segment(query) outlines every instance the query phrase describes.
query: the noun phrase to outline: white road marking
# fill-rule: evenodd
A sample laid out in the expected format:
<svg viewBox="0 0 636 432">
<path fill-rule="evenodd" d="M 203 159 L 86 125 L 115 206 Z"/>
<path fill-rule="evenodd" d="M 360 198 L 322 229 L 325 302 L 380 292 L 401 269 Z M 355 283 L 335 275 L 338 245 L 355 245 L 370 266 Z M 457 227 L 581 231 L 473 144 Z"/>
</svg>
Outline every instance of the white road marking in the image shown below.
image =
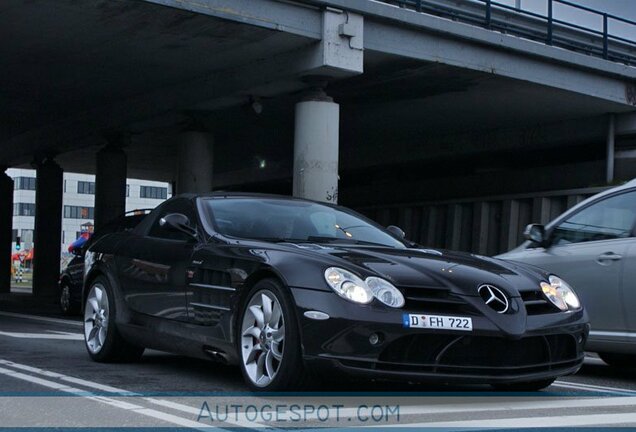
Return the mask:
<svg viewBox="0 0 636 432">
<path fill-rule="evenodd" d="M 575 408 L 600 408 L 617 407 L 636 406 L 636 397 L 608 397 L 596 398 L 557 400 L 552 396 L 542 396 L 541 400 L 525 401 L 503 401 L 499 399 L 490 402 L 451 404 L 411 405 L 413 406 L 400 404 L 399 415 L 418 415 L 439 414 L 485 412 L 501 412 L 535 410 L 556 410 Z M 330 410 L 330 417 L 335 418 L 338 413 L 342 417 L 355 417 L 358 413 L 356 408 L 340 408 L 337 413 L 335 409 Z M 315 415 L 307 418 L 317 419 Z M 392 404 L 390 400 L 383 403 Z"/>
<path fill-rule="evenodd" d="M 520 427 L 528 428 L 545 427 L 553 428 L 558 427 L 593 426 L 625 424 L 636 424 L 636 416 L 632 413 L 618 413 L 616 414 L 604 414 L 582 415 L 536 417 L 468 420 L 454 421 L 429 422 L 394 425 L 396 424 L 377 426 L 374 425 L 370 427 L 398 427 L 421 428 L 476 428 L 480 429 L 503 428 L 512 428 L 516 429 Z"/>
<path fill-rule="evenodd" d="M 68 320 L 38 316 L 34 315 L 15 313 L 0 311 L 0 316 L 5 316 L 15 318 L 26 319 L 53 323 L 69 325 L 78 326 L 82 327 L 83 323 L 79 321 Z"/>
<path fill-rule="evenodd" d="M 128 391 L 102 384 L 93 382 L 70 376 L 69 376 L 54 372 L 45 370 L 30 366 L 16 363 L 6 360 L 0 358 L 0 364 L 16 369 L 37 374 L 40 375 L 72 383 L 105 392 L 114 393 L 118 393 L 128 395 L 140 395 L 137 393 Z"/>
<path fill-rule="evenodd" d="M 584 364 L 588 364 L 599 365 L 607 366 L 607 365 L 604 361 L 597 357 L 589 355 L 586 355 L 584 359 Z"/>
<path fill-rule="evenodd" d="M 636 395 L 636 390 L 626 389 L 617 387 L 603 386 L 567 381 L 558 380 L 560 381 L 555 381 L 554 386 L 569 388 L 575 388 L 584 390 L 601 392 L 606 393 L 619 393 L 632 394 Z"/>
<path fill-rule="evenodd" d="M 84 340 L 84 336 L 81 334 L 76 334 L 70 333 L 62 334 L 40 333 L 30 333 L 12 332 L 8 332 L 0 331 L 0 336 L 6 336 L 15 338 L 32 339 L 43 339 L 66 340 Z"/>
<path fill-rule="evenodd" d="M 173 402 L 168 400 L 146 397 L 139 393 L 126 390 L 75 377 L 22 364 L 17 363 L 0 358 L 0 364 L 9 367 L 60 380 L 100 391 L 119 394 L 129 396 L 137 396 L 144 400 L 153 404 L 170 408 L 190 414 L 194 414 L 198 416 L 201 412 L 200 409 L 190 406 Z M 262 428 L 268 426 L 254 422 L 238 419 L 236 421 L 229 418 L 224 422 L 240 427 L 253 428 Z M 209 428 L 216 425 L 211 424 L 205 424 L 198 422 Z M 40 379 L 36 377 L 31 377 L 34 379 Z M 61 388 L 66 387 L 60 384 Z"/>
<path fill-rule="evenodd" d="M 112 406 L 129 411 L 177 425 L 183 427 L 193 428 L 209 432 L 210 426 L 206 424 L 152 409 L 102 396 L 86 396 L 84 391 L 80 389 L 68 386 L 52 381 L 36 377 L 12 370 L 0 367 L 0 374 L 6 375 L 11 377 L 36 384 L 53 389 L 77 395 L 87 399 L 105 403 Z"/>
<path fill-rule="evenodd" d="M 186 427 L 209 428 L 215 425 L 195 421 L 107 397 L 92 395 L 87 396 L 85 391 L 56 382 L 18 372 L 23 371 L 101 391 L 133 396 L 139 396 L 141 400 L 160 406 L 198 416 L 201 410 L 196 407 L 158 398 L 144 397 L 138 393 L 22 364 L 0 359 L 0 364 L 19 371 L 0 367 L 0 373 L 58 390 L 76 394 L 121 408 Z M 400 415 L 415 415 L 453 413 L 518 411 L 531 410 L 560 410 L 572 408 L 636 407 L 636 397 L 613 397 L 566 399 L 558 399 L 548 396 L 546 400 L 526 401 L 503 401 L 498 398 L 490 402 L 454 404 L 441 404 L 414 406 L 401 406 Z M 518 418 L 468 420 L 411 424 L 403 423 L 393 426 L 414 427 L 517 427 L 520 423 L 528 427 L 591 426 L 609 424 L 636 423 L 636 418 L 633 413 L 619 413 L 613 414 L 575 415 L 562 417 L 554 416 L 541 419 L 533 418 Z M 636 392 L 619 388 L 558 381 L 553 385 L 588 391 L 598 391 L 608 393 L 623 393 L 636 394 Z M 242 420 L 239 414 L 239 420 L 226 422 L 242 427 L 263 428 L 269 425 Z M 339 411 L 340 416 L 355 416 L 357 412 L 355 408 L 344 408 Z"/>
</svg>

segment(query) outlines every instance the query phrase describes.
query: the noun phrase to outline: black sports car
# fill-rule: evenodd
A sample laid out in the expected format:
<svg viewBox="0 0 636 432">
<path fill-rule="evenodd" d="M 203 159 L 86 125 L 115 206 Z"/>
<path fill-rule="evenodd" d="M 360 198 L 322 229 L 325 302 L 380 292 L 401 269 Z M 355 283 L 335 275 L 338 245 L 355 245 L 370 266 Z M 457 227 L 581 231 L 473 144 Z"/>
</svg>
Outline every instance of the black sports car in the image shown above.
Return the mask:
<svg viewBox="0 0 636 432">
<path fill-rule="evenodd" d="M 347 208 L 299 199 L 269 195 L 216 193 L 176 196 L 158 207 L 131 231 L 111 233 L 92 243 L 85 256 L 84 308 L 86 348 L 95 361 L 137 360 L 147 347 L 240 365 L 247 384 L 253 389 L 276 390 L 297 387 L 309 376 L 341 372 L 351 377 L 491 384 L 500 388 L 527 390 L 545 388 L 558 376 L 576 372 L 584 359 L 583 347 L 589 331 L 588 319 L 573 290 L 561 278 L 531 267 L 463 253 L 425 249 L 406 241 L 398 228 L 385 229 Z"/>
</svg>

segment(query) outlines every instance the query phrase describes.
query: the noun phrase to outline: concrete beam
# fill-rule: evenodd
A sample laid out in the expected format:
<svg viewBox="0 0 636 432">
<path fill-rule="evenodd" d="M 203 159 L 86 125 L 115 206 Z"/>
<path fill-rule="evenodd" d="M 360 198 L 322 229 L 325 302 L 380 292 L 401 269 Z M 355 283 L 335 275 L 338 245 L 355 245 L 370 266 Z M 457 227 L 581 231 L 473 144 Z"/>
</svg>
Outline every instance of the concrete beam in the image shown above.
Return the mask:
<svg viewBox="0 0 636 432">
<path fill-rule="evenodd" d="M 0 207 L 0 257 L 3 257 L 0 260 L 0 293 L 9 293 L 11 281 L 11 267 L 12 263 L 9 258 L 12 252 L 12 231 L 14 182 L 3 170 L 0 173 L 0 199 L 2 203 Z"/>
<path fill-rule="evenodd" d="M 626 109 L 636 106 L 636 68 L 540 43 L 466 24 L 452 21 L 379 2 L 364 0 L 307 0 L 311 4 L 327 7 L 335 7 L 360 14 L 365 18 L 365 49 L 394 54 L 410 58 L 456 66 L 513 78 L 596 97 L 625 105 Z"/>
<path fill-rule="evenodd" d="M 261 0 L 257 1 L 249 0 L 144 0 L 148 2 L 233 21 L 269 29 L 286 32 L 318 40 L 321 40 L 321 18 L 317 7 L 303 6 L 289 2 L 283 2 L 271 0 Z"/>
<path fill-rule="evenodd" d="M 636 107 L 636 101 L 630 96 L 634 91 L 636 75 L 636 69 L 630 74 L 620 77 L 594 68 L 586 68 L 564 62 L 558 62 L 550 58 L 535 55 L 531 52 L 511 49 L 502 49 L 499 44 L 491 45 L 478 44 L 437 34 L 423 32 L 406 27 L 400 28 L 387 23 L 366 21 L 365 48 L 415 59 L 445 64 L 525 81 L 590 96 L 624 105 L 626 110 Z M 567 51 L 559 49 L 560 54 Z"/>
</svg>

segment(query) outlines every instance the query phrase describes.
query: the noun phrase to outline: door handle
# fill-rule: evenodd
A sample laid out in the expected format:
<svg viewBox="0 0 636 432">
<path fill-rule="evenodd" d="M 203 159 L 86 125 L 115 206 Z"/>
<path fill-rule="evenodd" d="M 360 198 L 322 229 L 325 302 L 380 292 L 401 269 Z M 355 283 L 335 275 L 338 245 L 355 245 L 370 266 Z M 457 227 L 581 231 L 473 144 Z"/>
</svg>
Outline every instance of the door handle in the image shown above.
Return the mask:
<svg viewBox="0 0 636 432">
<path fill-rule="evenodd" d="M 609 265 L 611 261 L 618 261 L 622 259 L 622 255 L 617 254 L 613 252 L 607 252 L 598 256 L 597 261 L 599 264 L 604 265 Z"/>
</svg>

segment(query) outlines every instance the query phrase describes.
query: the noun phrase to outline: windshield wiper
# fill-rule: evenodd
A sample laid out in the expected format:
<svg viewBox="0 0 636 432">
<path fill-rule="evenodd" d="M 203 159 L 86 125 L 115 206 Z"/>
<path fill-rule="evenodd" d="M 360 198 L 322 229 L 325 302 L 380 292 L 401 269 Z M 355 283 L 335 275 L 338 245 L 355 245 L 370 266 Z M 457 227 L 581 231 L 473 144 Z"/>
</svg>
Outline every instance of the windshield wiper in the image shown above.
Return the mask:
<svg viewBox="0 0 636 432">
<path fill-rule="evenodd" d="M 354 244 L 363 244 L 380 246 L 391 247 L 385 244 L 367 241 L 357 239 L 349 238 L 343 238 L 323 236 L 308 236 L 307 241 L 319 243 L 322 242 L 329 243 L 342 242 Z"/>
<path fill-rule="evenodd" d="M 385 244 L 355 239 L 324 236 L 309 236 L 303 239 L 294 238 L 272 237 L 253 237 L 248 240 L 261 241 L 276 243 L 342 243 L 355 244 L 379 246 L 388 247 L 392 247 Z"/>
<path fill-rule="evenodd" d="M 279 237 L 250 237 L 252 238 L 247 238 L 244 240 L 262 241 L 276 243 L 286 243 L 284 242 L 293 243 L 300 243 L 307 242 L 310 240 L 304 239 L 287 238 Z"/>
</svg>

